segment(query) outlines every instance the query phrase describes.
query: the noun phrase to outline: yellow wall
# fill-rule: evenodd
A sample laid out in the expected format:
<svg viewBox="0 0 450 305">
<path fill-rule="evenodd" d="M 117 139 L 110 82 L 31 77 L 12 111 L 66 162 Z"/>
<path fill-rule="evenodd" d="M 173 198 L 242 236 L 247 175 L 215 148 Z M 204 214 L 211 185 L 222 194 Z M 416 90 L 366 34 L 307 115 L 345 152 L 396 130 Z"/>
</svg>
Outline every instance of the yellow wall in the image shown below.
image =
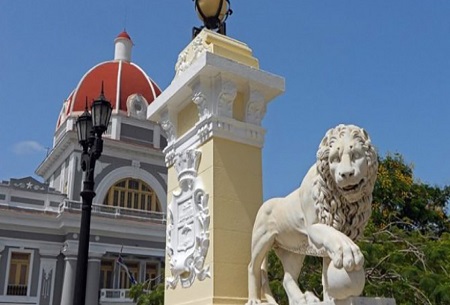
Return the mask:
<svg viewBox="0 0 450 305">
<path fill-rule="evenodd" d="M 242 92 L 238 92 L 236 96 L 235 100 L 233 104 L 233 118 L 236 120 L 243 122 L 245 121 L 245 110 L 246 102 L 244 98 L 244 94 Z"/>
<path fill-rule="evenodd" d="M 198 113 L 197 106 L 192 102 L 190 102 L 179 112 L 177 120 L 177 135 L 181 135 L 185 134 L 188 130 L 192 128 L 198 120 Z"/>
<path fill-rule="evenodd" d="M 237 297 L 247 299 L 247 268 L 250 258 L 251 234 L 256 214 L 262 202 L 262 169 L 261 150 L 255 147 L 222 139 L 214 139 L 214 223 L 213 227 L 214 241 L 214 264 L 216 273 L 214 279 L 214 294 L 218 297 Z"/>
<path fill-rule="evenodd" d="M 255 147 L 218 138 L 213 138 L 199 148 L 202 153 L 198 174 L 203 184 L 205 191 L 210 195 L 209 204 L 211 220 L 210 229 L 210 238 L 211 242 L 205 265 L 210 265 L 212 278 L 201 282 L 197 279 L 189 289 L 182 289 L 179 284 L 175 290 L 167 289 L 165 305 L 180 304 L 245 304 L 247 296 L 247 268 L 250 258 L 251 232 L 256 214 L 262 202 L 262 187 L 261 150 Z M 178 184 L 173 166 L 169 171 L 169 190 L 177 189 L 172 184 Z M 169 261 L 166 261 L 166 277 L 170 276 Z"/>
</svg>

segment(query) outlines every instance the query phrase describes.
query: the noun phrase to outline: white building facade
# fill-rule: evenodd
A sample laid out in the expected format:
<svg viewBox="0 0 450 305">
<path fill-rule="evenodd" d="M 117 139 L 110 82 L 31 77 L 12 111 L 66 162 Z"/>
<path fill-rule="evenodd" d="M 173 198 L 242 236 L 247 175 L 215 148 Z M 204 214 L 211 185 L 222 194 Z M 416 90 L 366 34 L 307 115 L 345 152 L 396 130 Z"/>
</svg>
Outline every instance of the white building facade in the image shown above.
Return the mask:
<svg viewBox="0 0 450 305">
<path fill-rule="evenodd" d="M 127 271 L 117 263 L 119 255 L 127 266 L 130 274 L 139 282 L 147 281 L 149 289 L 161 281 L 164 268 L 167 171 L 162 150 L 167 144 L 159 125 L 146 119 L 147 106 L 162 92 L 140 67 L 131 62 L 132 40 L 126 32 L 121 32 L 115 41 L 115 55 L 113 60 L 100 63 L 86 73 L 64 103 L 58 119 L 52 149 L 35 172 L 43 178 L 44 183 L 29 177 L 0 182 L 0 304 L 25 304 L 48 305 L 71 304 L 73 297 L 81 213 L 81 196 L 83 173 L 80 167 L 81 148 L 78 143 L 75 124 L 77 117 L 85 110 L 87 98 L 89 104 L 99 96 L 103 81 L 105 98 L 111 102 L 113 109 L 110 125 L 104 137 L 104 148 L 95 170 L 95 196 L 93 204 L 91 224 L 86 305 L 132 304 L 127 292 L 131 284 Z"/>
</svg>

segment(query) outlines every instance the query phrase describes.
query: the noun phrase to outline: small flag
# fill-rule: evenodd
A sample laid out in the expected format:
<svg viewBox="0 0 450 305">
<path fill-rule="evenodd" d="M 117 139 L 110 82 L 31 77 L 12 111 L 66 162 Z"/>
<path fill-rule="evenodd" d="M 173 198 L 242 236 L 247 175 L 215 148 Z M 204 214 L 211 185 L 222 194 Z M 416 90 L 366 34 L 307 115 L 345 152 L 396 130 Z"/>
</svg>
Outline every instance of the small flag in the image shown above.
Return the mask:
<svg viewBox="0 0 450 305">
<path fill-rule="evenodd" d="M 125 271 L 126 272 L 131 284 L 137 284 L 137 282 L 133 276 L 129 271 L 128 267 L 126 265 L 123 260 L 123 258 L 120 253 L 119 256 L 116 260 L 116 263 L 124 269 Z"/>
</svg>

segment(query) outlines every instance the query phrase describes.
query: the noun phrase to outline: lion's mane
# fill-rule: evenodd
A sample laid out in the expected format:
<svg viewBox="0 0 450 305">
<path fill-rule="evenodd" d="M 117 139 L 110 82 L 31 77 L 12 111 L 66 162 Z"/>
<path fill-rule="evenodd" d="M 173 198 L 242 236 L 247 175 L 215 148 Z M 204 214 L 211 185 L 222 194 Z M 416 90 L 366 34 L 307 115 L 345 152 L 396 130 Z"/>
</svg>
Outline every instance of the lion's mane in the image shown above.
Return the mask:
<svg viewBox="0 0 450 305">
<path fill-rule="evenodd" d="M 361 237 L 366 224 L 371 214 L 372 193 L 376 178 L 378 165 L 377 154 L 367 133 L 362 129 L 356 126 L 350 125 L 341 125 L 329 130 L 322 141 L 318 151 L 316 164 L 319 175 L 315 178 L 313 189 L 313 196 L 318 214 L 319 222 L 333 227 L 350 237 L 354 241 Z M 358 202 L 350 203 L 342 196 L 333 179 L 330 172 L 329 156 L 330 148 L 330 141 L 341 138 L 345 133 L 350 133 L 353 138 L 361 142 L 365 151 L 366 159 L 369 167 L 367 180 L 365 185 L 360 191 L 364 193 Z"/>
</svg>

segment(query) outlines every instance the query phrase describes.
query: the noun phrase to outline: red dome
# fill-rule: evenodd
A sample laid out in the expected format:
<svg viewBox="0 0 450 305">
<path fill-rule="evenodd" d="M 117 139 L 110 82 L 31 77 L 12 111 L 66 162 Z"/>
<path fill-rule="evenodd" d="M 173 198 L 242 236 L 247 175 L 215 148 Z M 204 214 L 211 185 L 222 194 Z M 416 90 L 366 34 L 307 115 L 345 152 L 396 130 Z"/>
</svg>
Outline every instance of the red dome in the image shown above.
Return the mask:
<svg viewBox="0 0 450 305">
<path fill-rule="evenodd" d="M 65 118 L 76 112 L 80 112 L 84 111 L 86 98 L 87 97 L 89 105 L 100 95 L 102 80 L 104 84 L 104 94 L 106 99 L 110 101 L 113 108 L 113 113 L 127 112 L 127 100 L 130 95 L 135 94 L 139 94 L 143 96 L 149 104 L 162 92 L 153 80 L 152 81 L 140 67 L 132 63 L 124 61 L 109 61 L 97 65 L 85 74 L 74 91 L 69 96 L 66 102 L 64 113 L 61 113 L 57 124 L 57 128 L 61 125 Z"/>
<path fill-rule="evenodd" d="M 65 102 L 59 117 L 56 128 L 58 129 L 65 120 L 70 116 L 78 116 L 84 111 L 87 97 L 89 107 L 100 94 L 102 81 L 104 84 L 104 94 L 106 99 L 110 101 L 113 108 L 113 114 L 128 113 L 127 104 L 127 100 L 130 96 L 141 95 L 149 105 L 161 92 L 160 88 L 157 85 L 140 67 L 131 62 L 131 50 L 132 46 L 131 39 L 127 32 L 124 31 L 119 34 L 115 40 L 115 53 L 114 60 L 101 63 L 95 66 L 84 75 L 75 89 L 69 96 Z M 124 42 L 121 38 L 127 39 L 131 42 Z"/>
</svg>

